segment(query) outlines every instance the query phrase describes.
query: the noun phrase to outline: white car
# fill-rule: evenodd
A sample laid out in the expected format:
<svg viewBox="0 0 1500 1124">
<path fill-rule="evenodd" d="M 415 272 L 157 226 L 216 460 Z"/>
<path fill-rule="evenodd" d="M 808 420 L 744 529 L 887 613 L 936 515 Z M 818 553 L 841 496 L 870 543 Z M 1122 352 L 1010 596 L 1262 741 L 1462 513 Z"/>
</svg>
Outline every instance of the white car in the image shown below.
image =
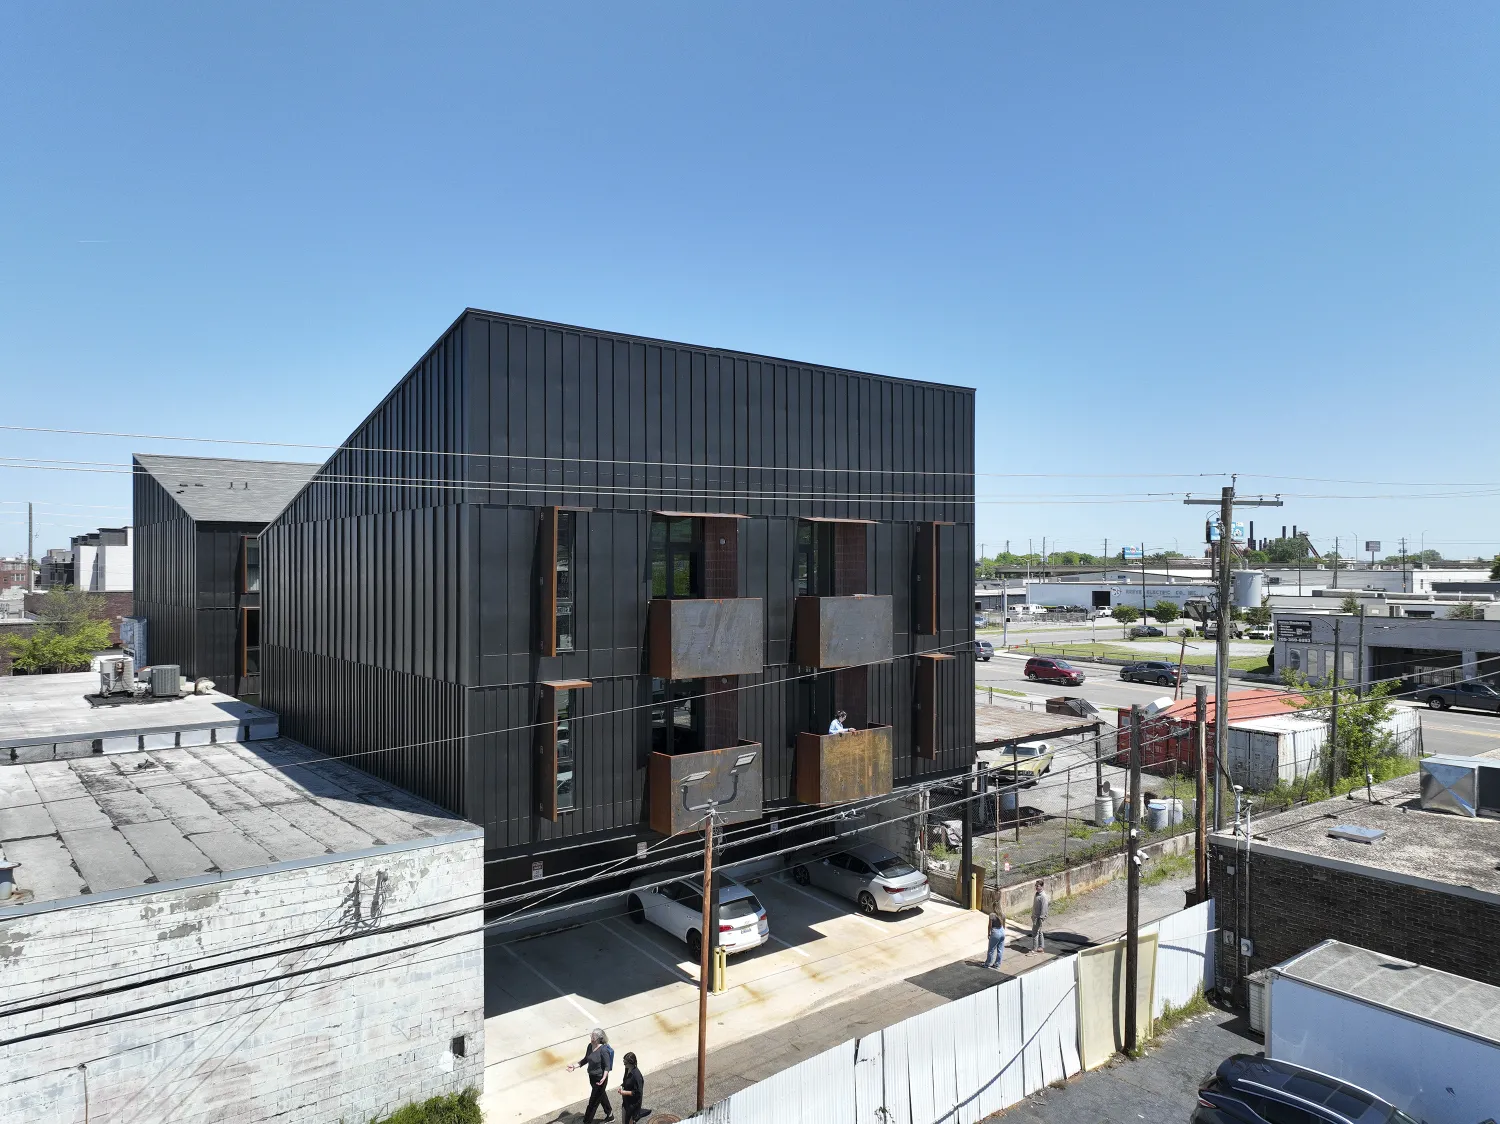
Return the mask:
<svg viewBox="0 0 1500 1124">
<path fill-rule="evenodd" d="M 811 884 L 855 901 L 862 913 L 895 912 L 918 907 L 930 897 L 930 888 L 926 877 L 896 854 L 874 844 L 863 844 L 791 867 L 793 878 L 799 885 Z"/>
<path fill-rule="evenodd" d="M 677 880 L 661 883 L 671 872 L 637 878 L 627 901 L 628 915 L 637 925 L 648 921 L 685 942 L 694 961 L 702 957 L 702 875 L 685 874 Z M 730 877 L 720 875 L 718 944 L 730 954 L 757 948 L 769 939 L 769 925 L 765 909 L 750 890 Z"/>
</svg>

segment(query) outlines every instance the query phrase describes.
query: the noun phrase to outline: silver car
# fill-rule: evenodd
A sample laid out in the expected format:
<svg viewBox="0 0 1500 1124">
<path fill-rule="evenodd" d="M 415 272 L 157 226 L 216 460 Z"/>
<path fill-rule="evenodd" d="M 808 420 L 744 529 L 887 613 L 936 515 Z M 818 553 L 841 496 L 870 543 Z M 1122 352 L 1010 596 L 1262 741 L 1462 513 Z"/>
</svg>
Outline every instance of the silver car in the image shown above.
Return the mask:
<svg viewBox="0 0 1500 1124">
<path fill-rule="evenodd" d="M 909 863 L 892 852 L 874 844 L 862 844 L 791 868 L 792 876 L 799 885 L 811 884 L 855 901 L 862 913 L 895 912 L 918 907 L 930 897 L 930 889 L 926 877 Z"/>
</svg>

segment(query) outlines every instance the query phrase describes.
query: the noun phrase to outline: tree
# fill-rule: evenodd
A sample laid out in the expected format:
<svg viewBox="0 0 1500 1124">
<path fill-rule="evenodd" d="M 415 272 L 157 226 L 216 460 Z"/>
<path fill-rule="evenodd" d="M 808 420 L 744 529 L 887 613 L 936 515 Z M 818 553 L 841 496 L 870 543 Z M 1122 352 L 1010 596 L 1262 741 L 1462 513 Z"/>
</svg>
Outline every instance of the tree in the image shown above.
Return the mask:
<svg viewBox="0 0 1500 1124">
<path fill-rule="evenodd" d="M 1279 538 L 1266 544 L 1264 553 L 1270 562 L 1278 564 L 1301 562 L 1307 559 L 1310 553 L 1310 541 L 1306 535 L 1300 534 L 1291 538 Z"/>
<path fill-rule="evenodd" d="M 1404 758 L 1394 736 L 1386 726 L 1393 709 L 1391 698 L 1397 686 L 1393 682 L 1380 682 L 1372 685 L 1361 699 L 1352 690 L 1345 690 L 1340 697 L 1334 743 L 1325 752 L 1334 751 L 1338 775 L 1362 781 L 1367 772 L 1377 781 L 1388 780 L 1404 771 Z M 1304 676 L 1288 670 L 1281 675 L 1286 686 L 1302 695 L 1304 701 L 1298 704 L 1298 710 L 1319 712 L 1314 716 L 1327 723 L 1332 701 L 1332 690 L 1326 687 L 1312 687 Z"/>
<path fill-rule="evenodd" d="M 1352 595 L 1348 595 L 1343 598 L 1341 602 L 1341 613 L 1359 616 L 1364 615 L 1364 607 L 1362 601 L 1358 598 Z"/>
<path fill-rule="evenodd" d="M 1139 618 L 1139 611 L 1128 605 L 1116 605 L 1111 612 L 1111 616 L 1122 625 L 1122 631 Z"/>
<path fill-rule="evenodd" d="M 1490 572 L 1490 581 L 1500 581 L 1500 554 L 1497 554 L 1493 560 L 1492 568 Z"/>
<path fill-rule="evenodd" d="M 2 639 L 16 669 L 25 673 L 37 673 L 87 670 L 95 653 L 110 646 L 111 625 L 105 615 L 103 597 L 72 589 L 52 588 L 44 595 L 37 613 L 40 624 L 26 637 L 9 636 Z"/>
<path fill-rule="evenodd" d="M 1261 606 L 1244 609 L 1244 619 L 1250 626 L 1263 627 L 1271 625 L 1272 615 L 1267 596 L 1263 596 Z"/>
<path fill-rule="evenodd" d="M 1161 624 L 1170 624 L 1181 616 L 1179 607 L 1175 602 L 1168 600 L 1158 600 L 1149 612 Z"/>
<path fill-rule="evenodd" d="M 1485 619 L 1483 611 L 1474 601 L 1464 601 L 1450 609 L 1447 615 L 1447 619 L 1454 620 L 1465 620 L 1472 621 Z"/>
</svg>

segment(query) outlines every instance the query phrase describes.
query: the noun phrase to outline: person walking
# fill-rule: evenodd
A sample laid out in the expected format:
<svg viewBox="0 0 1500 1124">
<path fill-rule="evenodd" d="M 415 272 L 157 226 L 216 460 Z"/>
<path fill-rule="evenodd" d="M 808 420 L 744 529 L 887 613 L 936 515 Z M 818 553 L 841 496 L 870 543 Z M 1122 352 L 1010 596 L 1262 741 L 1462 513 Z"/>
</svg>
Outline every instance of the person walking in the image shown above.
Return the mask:
<svg viewBox="0 0 1500 1124">
<path fill-rule="evenodd" d="M 602 1108 L 604 1113 L 603 1120 L 606 1124 L 614 1119 L 613 1109 L 607 1094 L 607 1084 L 614 1060 L 614 1053 L 608 1042 L 607 1033 L 601 1028 L 594 1028 L 590 1033 L 589 1043 L 582 1058 L 566 1067 L 569 1072 L 582 1067 L 586 1068 L 591 1090 L 588 1105 L 583 1118 L 584 1124 L 593 1124 L 596 1109 Z"/>
<path fill-rule="evenodd" d="M 988 921 L 988 951 L 984 967 L 1000 971 L 1005 942 L 1005 919 L 1001 911 L 999 894 L 997 892 Z"/>
<path fill-rule="evenodd" d="M 623 1124 L 633 1124 L 644 1115 L 643 1103 L 644 1079 L 638 1066 L 636 1055 L 632 1052 L 627 1052 L 623 1057 L 624 1070 L 619 1091 L 622 1109 Z"/>
<path fill-rule="evenodd" d="M 1043 927 L 1049 911 L 1050 899 L 1044 888 L 1044 880 L 1038 879 L 1035 883 L 1035 890 L 1031 913 L 1031 940 L 1033 952 L 1045 952 Z"/>
</svg>

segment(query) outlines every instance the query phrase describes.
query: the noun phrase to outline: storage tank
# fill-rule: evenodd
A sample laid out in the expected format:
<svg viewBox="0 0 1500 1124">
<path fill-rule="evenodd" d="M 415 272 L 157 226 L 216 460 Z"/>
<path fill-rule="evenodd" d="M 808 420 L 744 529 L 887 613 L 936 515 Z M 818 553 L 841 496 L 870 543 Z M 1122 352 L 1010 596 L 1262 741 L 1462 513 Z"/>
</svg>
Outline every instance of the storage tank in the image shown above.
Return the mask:
<svg viewBox="0 0 1500 1124">
<path fill-rule="evenodd" d="M 1234 608 L 1256 608 L 1261 605 L 1264 592 L 1264 574 L 1257 570 L 1238 570 L 1232 572 L 1233 584 L 1232 604 Z"/>
</svg>

